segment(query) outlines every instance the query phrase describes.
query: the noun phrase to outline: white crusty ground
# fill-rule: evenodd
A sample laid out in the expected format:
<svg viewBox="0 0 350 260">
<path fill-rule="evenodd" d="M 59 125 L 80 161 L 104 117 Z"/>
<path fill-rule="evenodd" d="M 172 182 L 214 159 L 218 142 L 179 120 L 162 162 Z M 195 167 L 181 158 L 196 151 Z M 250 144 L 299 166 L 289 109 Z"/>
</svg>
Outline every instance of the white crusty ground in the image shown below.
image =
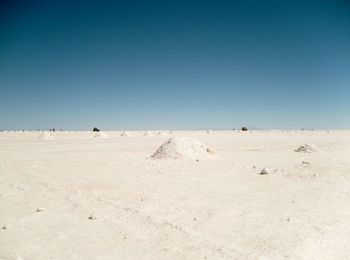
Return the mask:
<svg viewBox="0 0 350 260">
<path fill-rule="evenodd" d="M 52 132 L 53 140 L 39 140 L 40 132 L 0 132 L 0 259 L 46 260 L 51 259 L 189 259 L 350 259 L 350 131 L 255 131 L 249 132 L 213 131 L 209 134 L 203 131 L 172 132 L 171 136 L 194 137 L 215 151 L 215 158 L 208 160 L 154 160 L 149 158 L 170 135 L 146 137 L 142 131 L 132 133 L 128 136 L 121 136 L 121 132 L 106 132 L 108 139 L 94 138 L 95 132 Z M 295 153 L 296 148 L 306 143 L 314 145 L 317 151 L 310 153 Z M 259 175 L 262 168 L 270 169 L 268 174 Z"/>
</svg>

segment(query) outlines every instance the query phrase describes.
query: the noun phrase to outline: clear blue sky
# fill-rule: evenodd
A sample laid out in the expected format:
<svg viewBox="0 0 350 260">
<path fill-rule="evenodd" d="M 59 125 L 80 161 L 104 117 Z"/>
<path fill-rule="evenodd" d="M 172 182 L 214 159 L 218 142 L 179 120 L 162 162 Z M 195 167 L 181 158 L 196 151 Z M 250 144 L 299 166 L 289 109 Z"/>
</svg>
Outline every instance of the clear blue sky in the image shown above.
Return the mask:
<svg viewBox="0 0 350 260">
<path fill-rule="evenodd" d="M 108 130 L 117 129 L 173 129 L 236 128 L 244 126 L 266 129 L 277 128 L 350 128 L 350 2 L 345 0 L 311 1 L 292 0 L 190 1 L 75 1 L 71 0 L 51 1 L 9 1 L 0 3 L 0 129 L 46 129 L 50 128 L 77 129 L 90 129 L 95 126 Z"/>
</svg>

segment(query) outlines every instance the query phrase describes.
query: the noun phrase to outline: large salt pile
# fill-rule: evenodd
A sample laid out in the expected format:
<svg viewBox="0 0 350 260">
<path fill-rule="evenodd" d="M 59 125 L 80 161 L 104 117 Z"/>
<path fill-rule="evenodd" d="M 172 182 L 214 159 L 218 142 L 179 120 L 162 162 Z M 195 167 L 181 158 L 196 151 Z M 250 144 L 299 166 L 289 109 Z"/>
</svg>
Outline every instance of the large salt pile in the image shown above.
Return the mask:
<svg viewBox="0 0 350 260">
<path fill-rule="evenodd" d="M 47 132 L 42 132 L 40 136 L 38 138 L 42 140 L 54 140 L 54 138 Z"/>
<path fill-rule="evenodd" d="M 316 150 L 314 146 L 310 144 L 305 144 L 300 146 L 294 151 L 297 152 L 302 152 L 307 153 L 316 152 Z"/>
<path fill-rule="evenodd" d="M 205 145 L 196 139 L 195 138 L 181 137 L 173 137 L 175 138 L 170 138 L 160 146 L 157 150 L 150 158 L 163 160 L 168 159 L 192 159 L 194 160 L 205 157 L 209 155 L 214 153 Z"/>
<path fill-rule="evenodd" d="M 103 132 L 98 132 L 93 136 L 96 138 L 108 138 L 107 134 L 106 134 Z"/>
</svg>

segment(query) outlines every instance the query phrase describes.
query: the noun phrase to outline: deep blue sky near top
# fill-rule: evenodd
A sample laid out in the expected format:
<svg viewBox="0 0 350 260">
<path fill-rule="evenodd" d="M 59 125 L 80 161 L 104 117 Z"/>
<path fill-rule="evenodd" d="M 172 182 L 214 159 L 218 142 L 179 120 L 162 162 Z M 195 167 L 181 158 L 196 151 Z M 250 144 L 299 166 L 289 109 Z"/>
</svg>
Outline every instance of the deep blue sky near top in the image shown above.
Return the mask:
<svg viewBox="0 0 350 260">
<path fill-rule="evenodd" d="M 90 129 L 95 126 L 105 129 L 174 129 L 237 128 L 245 125 L 262 129 L 277 128 L 350 128 L 350 1 L 333 0 L 325 1 L 272 0 L 240 1 L 72 1 L 14 1 L 0 3 L 0 129 L 45 129 L 54 127 L 68 129 Z"/>
</svg>

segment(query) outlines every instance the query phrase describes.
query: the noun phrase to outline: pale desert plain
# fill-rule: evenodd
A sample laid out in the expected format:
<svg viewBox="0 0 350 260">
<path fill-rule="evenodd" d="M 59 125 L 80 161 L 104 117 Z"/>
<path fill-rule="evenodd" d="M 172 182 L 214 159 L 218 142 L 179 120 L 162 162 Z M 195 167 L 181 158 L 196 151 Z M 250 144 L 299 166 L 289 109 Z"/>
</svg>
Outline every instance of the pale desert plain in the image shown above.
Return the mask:
<svg viewBox="0 0 350 260">
<path fill-rule="evenodd" d="M 155 131 L 105 132 L 98 134 L 91 132 L 52 132 L 44 134 L 39 132 L 0 132 L 0 260 L 102 259 L 179 259 L 183 260 L 212 259 L 350 259 L 350 131 L 261 130 L 244 132 L 238 131 Z M 155 153 L 170 137 L 174 146 L 162 148 Z M 311 149 L 297 149 L 304 144 L 310 144 Z M 179 154 L 172 148 L 179 148 Z"/>
</svg>

